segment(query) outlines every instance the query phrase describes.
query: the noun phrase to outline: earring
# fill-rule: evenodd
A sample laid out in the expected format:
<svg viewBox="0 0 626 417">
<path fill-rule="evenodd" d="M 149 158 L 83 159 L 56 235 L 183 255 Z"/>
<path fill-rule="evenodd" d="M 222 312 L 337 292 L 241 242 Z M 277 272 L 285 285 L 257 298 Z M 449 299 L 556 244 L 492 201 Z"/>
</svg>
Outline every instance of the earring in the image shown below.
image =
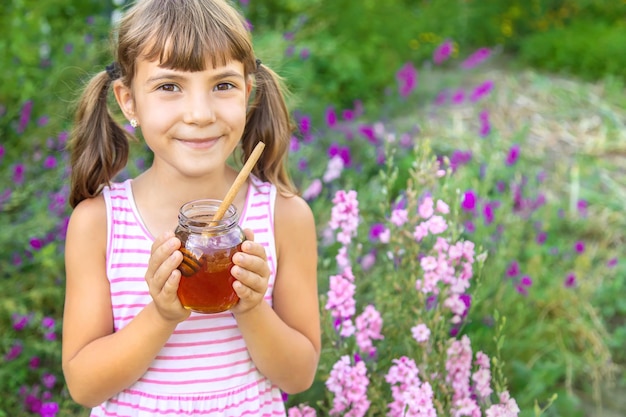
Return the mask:
<svg viewBox="0 0 626 417">
<path fill-rule="evenodd" d="M 131 118 L 133 119 L 130 119 L 130 123 L 131 127 L 136 128 L 138 125 L 138 123 L 136 119 L 135 118 Z"/>
</svg>

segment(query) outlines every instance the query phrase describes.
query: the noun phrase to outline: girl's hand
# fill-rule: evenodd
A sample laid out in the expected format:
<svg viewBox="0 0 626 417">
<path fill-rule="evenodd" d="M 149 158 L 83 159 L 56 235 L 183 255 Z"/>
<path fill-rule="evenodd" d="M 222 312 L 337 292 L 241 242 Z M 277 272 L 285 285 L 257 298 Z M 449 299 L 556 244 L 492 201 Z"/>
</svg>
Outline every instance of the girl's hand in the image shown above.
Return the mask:
<svg viewBox="0 0 626 417">
<path fill-rule="evenodd" d="M 177 295 L 177 291 L 181 276 L 180 271 L 176 269 L 183 259 L 182 253 L 178 250 L 181 245 L 180 240 L 174 236 L 173 232 L 168 232 L 155 240 L 151 248 L 151 255 L 149 260 L 145 278 L 148 285 L 150 294 L 159 313 L 165 320 L 169 321 L 180 322 L 186 319 L 190 315 L 190 311 L 183 307 Z"/>
<path fill-rule="evenodd" d="M 233 284 L 233 288 L 241 300 L 230 310 L 235 314 L 245 313 L 261 303 L 262 303 L 268 286 L 270 271 L 265 250 L 263 246 L 253 241 L 254 235 L 250 228 L 244 231 L 247 240 L 242 243 L 242 251 L 233 256 L 233 261 L 235 265 L 231 268 L 231 273 L 236 280 Z"/>
</svg>

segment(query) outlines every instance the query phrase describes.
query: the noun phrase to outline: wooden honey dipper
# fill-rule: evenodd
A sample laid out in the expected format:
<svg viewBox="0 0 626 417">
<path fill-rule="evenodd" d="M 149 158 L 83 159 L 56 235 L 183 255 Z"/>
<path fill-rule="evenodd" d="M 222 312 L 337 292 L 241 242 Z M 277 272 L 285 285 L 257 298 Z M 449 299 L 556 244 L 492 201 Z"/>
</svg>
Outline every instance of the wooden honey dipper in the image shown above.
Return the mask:
<svg viewBox="0 0 626 417">
<path fill-rule="evenodd" d="M 214 225 L 223 218 L 225 213 L 232 203 L 241 188 L 246 181 L 252 169 L 255 165 L 263 151 L 265 146 L 264 142 L 258 142 L 228 191 L 222 202 L 216 211 L 210 224 Z M 201 266 L 199 259 L 186 248 L 179 249 L 183 255 L 183 260 L 178 268 L 184 276 L 190 276 L 197 272 Z"/>
</svg>

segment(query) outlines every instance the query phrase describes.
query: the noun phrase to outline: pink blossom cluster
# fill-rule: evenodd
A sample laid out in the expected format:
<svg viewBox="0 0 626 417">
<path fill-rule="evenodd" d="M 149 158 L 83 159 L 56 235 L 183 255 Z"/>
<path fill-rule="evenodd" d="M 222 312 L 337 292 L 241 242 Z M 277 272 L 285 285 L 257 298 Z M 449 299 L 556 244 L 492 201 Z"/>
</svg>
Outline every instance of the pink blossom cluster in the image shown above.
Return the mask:
<svg viewBox="0 0 626 417">
<path fill-rule="evenodd" d="M 453 338 L 447 351 L 447 358 L 445 366 L 447 372 L 446 381 L 452 388 L 453 392 L 451 412 L 453 416 L 458 417 L 464 416 L 475 417 L 481 417 L 482 413 L 480 407 L 472 397 L 470 384 L 472 364 L 472 350 L 469 337 L 465 334 L 459 341 Z"/>
<path fill-rule="evenodd" d="M 367 397 L 367 388 L 369 384 L 369 380 L 366 367 L 364 361 L 358 361 L 352 366 L 348 355 L 344 355 L 334 364 L 329 377 L 326 382 L 326 387 L 334 394 L 333 403 L 333 407 L 329 413 L 332 416 L 355 417 L 361 417 L 365 415 L 369 409 L 370 403 Z"/>
<path fill-rule="evenodd" d="M 385 378 L 391 386 L 393 401 L 388 405 L 389 409 L 388 416 L 393 417 L 436 417 L 436 411 L 433 404 L 433 392 L 432 388 L 428 382 L 422 382 L 419 378 L 419 369 L 413 360 L 403 355 L 401 358 L 393 360 L 394 365 L 391 366 Z"/>
<path fill-rule="evenodd" d="M 355 321 L 356 325 L 356 342 L 361 352 L 371 357 L 376 354 L 376 347 L 373 347 L 372 340 L 379 340 L 384 338 L 381 332 L 383 323 L 382 317 L 373 305 L 368 305 L 359 316 L 358 315 Z"/>
<path fill-rule="evenodd" d="M 449 240 L 441 236 L 437 236 L 447 230 L 447 223 L 443 217 L 436 213 L 449 214 L 449 206 L 439 199 L 436 204 L 430 196 L 424 198 L 418 209 L 418 215 L 423 220 L 415 228 L 413 236 L 417 242 L 421 242 L 430 235 L 435 235 L 436 237 L 431 253 L 428 253 L 420 259 L 420 265 L 423 272 L 423 277 L 416 280 L 416 289 L 426 294 L 439 294 L 441 290 L 440 285 L 447 285 L 446 296 L 443 305 L 453 313 L 452 323 L 459 324 L 467 312 L 468 306 L 466 302 L 469 298 L 464 294 L 470 286 L 470 280 L 473 275 L 473 265 L 475 256 L 474 249 L 474 243 L 470 241 L 461 241 L 451 244 Z"/>
<path fill-rule="evenodd" d="M 350 267 L 344 269 L 342 274 L 334 275 L 330 277 L 330 285 L 327 294 L 328 298 L 325 307 L 326 310 L 330 310 L 332 316 L 335 320 L 336 328 L 339 328 L 341 336 L 348 337 L 354 334 L 355 329 L 352 318 L 356 311 L 355 307 L 356 303 L 354 297 L 356 287 L 354 283 L 354 276 Z"/>
<path fill-rule="evenodd" d="M 295 407 L 291 407 L 288 411 L 288 417 L 316 417 L 316 410 L 311 407 L 307 405 L 300 404 L 299 406 Z"/>
<path fill-rule="evenodd" d="M 489 407 L 486 411 L 485 416 L 488 417 L 517 417 L 520 411 L 515 399 L 511 398 L 508 391 L 504 391 L 499 395 L 500 399 L 500 404 L 495 404 Z"/>
<path fill-rule="evenodd" d="M 332 201 L 334 205 L 331 212 L 331 218 L 329 225 L 333 231 L 339 229 L 337 236 L 337 240 L 344 245 L 349 245 L 356 233 L 359 222 L 359 212 L 357 196 L 357 192 L 353 190 L 348 191 L 340 190 L 336 192 Z"/>
<path fill-rule="evenodd" d="M 478 369 L 472 374 L 472 378 L 473 386 L 472 384 L 473 391 L 479 399 L 484 400 L 490 397 L 493 391 L 491 387 L 491 374 L 489 357 L 481 351 L 476 353 L 475 365 Z"/>
</svg>

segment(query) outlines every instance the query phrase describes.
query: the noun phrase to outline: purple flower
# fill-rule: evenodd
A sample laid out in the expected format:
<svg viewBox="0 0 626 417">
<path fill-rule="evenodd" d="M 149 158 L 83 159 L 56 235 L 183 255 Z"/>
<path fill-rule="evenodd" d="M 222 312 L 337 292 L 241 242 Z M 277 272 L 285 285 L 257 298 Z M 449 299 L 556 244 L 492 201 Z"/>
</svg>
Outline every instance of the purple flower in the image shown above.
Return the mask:
<svg viewBox="0 0 626 417">
<path fill-rule="evenodd" d="M 42 377 L 42 384 L 48 389 L 52 389 L 54 386 L 56 382 L 56 377 L 52 374 L 48 373 L 44 373 Z"/>
<path fill-rule="evenodd" d="M 337 117 L 334 108 L 330 107 L 329 106 L 326 110 L 325 115 L 326 123 L 328 127 L 332 129 L 336 126 L 337 122 Z"/>
<path fill-rule="evenodd" d="M 607 261 L 607 267 L 612 268 L 616 266 L 618 262 L 618 258 L 615 257 Z"/>
<path fill-rule="evenodd" d="M 354 110 L 350 109 L 347 109 L 342 111 L 342 117 L 344 121 L 351 121 L 355 118 L 355 114 Z"/>
<path fill-rule="evenodd" d="M 436 48 L 433 55 L 433 60 L 436 65 L 440 64 L 446 60 L 450 57 L 453 51 L 453 45 L 451 41 L 447 40 Z"/>
<path fill-rule="evenodd" d="M 575 274 L 571 273 L 567 275 L 564 281 L 564 286 L 567 288 L 572 288 L 576 286 L 576 278 Z"/>
<path fill-rule="evenodd" d="M 470 102 L 476 102 L 480 100 L 489 94 L 492 90 L 494 85 L 493 81 L 489 80 L 481 84 L 473 90 L 470 96 Z"/>
<path fill-rule="evenodd" d="M 30 120 L 31 115 L 33 106 L 33 100 L 28 100 L 22 107 L 20 115 L 19 124 L 18 123 L 17 133 L 23 133 L 27 126 Z"/>
<path fill-rule="evenodd" d="M 585 243 L 582 241 L 577 241 L 576 243 L 575 241 L 574 248 L 575 252 L 579 253 L 583 253 L 585 250 Z"/>
<path fill-rule="evenodd" d="M 480 48 L 471 55 L 461 64 L 461 68 L 466 69 L 471 69 L 477 66 L 483 62 L 488 59 L 491 54 L 491 50 L 487 48 Z"/>
<path fill-rule="evenodd" d="M 475 232 L 476 229 L 474 224 L 472 221 L 468 221 L 464 223 L 464 228 L 467 233 L 471 233 Z"/>
<path fill-rule="evenodd" d="M 13 329 L 17 331 L 21 331 L 22 330 L 28 325 L 30 321 L 32 316 L 30 315 L 25 315 L 15 314 L 12 316 L 13 322 Z"/>
<path fill-rule="evenodd" d="M 374 127 L 370 125 L 360 125 L 358 129 L 359 133 L 367 139 L 370 143 L 375 144 L 377 143 L 377 141 Z"/>
<path fill-rule="evenodd" d="M 532 280 L 528 275 L 524 275 L 521 279 L 519 284 L 525 287 L 529 287 L 532 286 L 533 281 Z"/>
<path fill-rule="evenodd" d="M 39 412 L 41 417 L 56 417 L 56 416 L 59 411 L 59 407 L 57 403 L 55 402 L 47 402 L 42 404 L 40 409 Z"/>
<path fill-rule="evenodd" d="M 24 402 L 25 408 L 30 412 L 35 413 L 39 413 L 39 412 L 41 408 L 42 404 L 41 400 L 34 395 L 32 394 L 28 394 L 25 399 Z"/>
<path fill-rule="evenodd" d="M 35 356 L 31 358 L 29 362 L 29 368 L 35 370 L 33 369 L 37 369 L 40 365 L 40 361 L 41 362 L 40 358 L 36 356 Z"/>
<path fill-rule="evenodd" d="M 37 125 L 40 127 L 42 127 L 48 124 L 49 120 L 49 117 L 46 115 L 42 116 L 37 120 Z"/>
<path fill-rule="evenodd" d="M 536 239 L 536 243 L 540 245 L 541 245 L 546 242 L 547 237 L 547 233 L 545 232 L 539 232 L 537 235 Z"/>
<path fill-rule="evenodd" d="M 520 153 L 520 147 L 518 144 L 514 144 L 509 150 L 505 162 L 507 166 L 511 166 L 515 164 L 518 161 Z"/>
<path fill-rule="evenodd" d="M 483 214 L 485 225 L 489 225 L 493 222 L 494 218 L 494 208 L 492 204 L 492 203 L 487 202 L 483 207 Z"/>
<path fill-rule="evenodd" d="M 0 144 L 0 158 L 1 160 L 4 156 L 6 152 L 5 148 L 4 146 Z"/>
<path fill-rule="evenodd" d="M 487 110 L 484 110 L 480 113 L 479 117 L 479 121 L 480 125 L 479 132 L 480 137 L 485 137 L 489 135 L 491 131 L 491 126 L 489 118 L 489 114 Z"/>
<path fill-rule="evenodd" d="M 374 223 L 370 228 L 369 235 L 369 239 L 372 241 L 378 241 L 381 234 L 386 231 L 386 226 L 382 223 Z"/>
<path fill-rule="evenodd" d="M 286 48 L 285 52 L 285 56 L 290 57 L 294 55 L 295 51 L 295 46 L 291 45 L 290 45 Z"/>
<path fill-rule="evenodd" d="M 300 56 L 301 60 L 305 60 L 309 58 L 310 56 L 310 50 L 307 48 L 303 48 L 300 52 Z"/>
<path fill-rule="evenodd" d="M 454 150 L 450 157 L 450 167 L 454 173 L 459 167 L 468 163 L 471 161 L 473 156 L 471 151 Z"/>
<path fill-rule="evenodd" d="M 460 89 L 459 88 L 452 96 L 452 103 L 458 105 L 458 104 L 462 104 L 465 99 L 465 94 L 464 90 Z"/>
<path fill-rule="evenodd" d="M 57 161 L 55 157 L 50 155 L 46 157 L 44 161 L 44 168 L 47 169 L 52 169 L 56 167 L 57 165 Z"/>
<path fill-rule="evenodd" d="M 471 212 L 475 210 L 476 204 L 476 195 L 474 191 L 473 190 L 469 190 L 464 193 L 461 205 L 462 209 L 466 211 Z"/>
<path fill-rule="evenodd" d="M 43 247 L 43 243 L 41 239 L 37 238 L 31 238 L 29 243 L 30 243 L 31 248 L 35 250 L 39 250 Z"/>
<path fill-rule="evenodd" d="M 24 164 L 16 164 L 13 169 L 13 182 L 17 184 L 21 184 L 24 182 L 24 178 L 25 168 Z"/>
<path fill-rule="evenodd" d="M 55 319 L 51 317 L 44 317 L 42 320 L 42 327 L 46 329 L 53 329 L 55 326 Z"/>
<path fill-rule="evenodd" d="M 8 362 L 14 360 L 20 356 L 23 350 L 23 346 L 19 343 L 15 343 L 5 355 L 4 359 Z"/>
<path fill-rule="evenodd" d="M 512 278 L 517 276 L 519 273 L 520 272 L 519 265 L 517 261 L 512 261 L 507 269 L 506 274 L 507 276 Z"/>
<path fill-rule="evenodd" d="M 399 92 L 402 97 L 406 97 L 410 95 L 412 91 L 416 88 L 417 84 L 417 79 L 418 73 L 413 64 L 409 62 L 404 65 L 396 74 L 396 78 L 398 83 Z"/>
<path fill-rule="evenodd" d="M 295 136 L 291 136 L 290 145 L 290 149 L 289 147 L 290 152 L 298 152 L 300 149 L 300 143 L 296 137 Z"/>
</svg>

